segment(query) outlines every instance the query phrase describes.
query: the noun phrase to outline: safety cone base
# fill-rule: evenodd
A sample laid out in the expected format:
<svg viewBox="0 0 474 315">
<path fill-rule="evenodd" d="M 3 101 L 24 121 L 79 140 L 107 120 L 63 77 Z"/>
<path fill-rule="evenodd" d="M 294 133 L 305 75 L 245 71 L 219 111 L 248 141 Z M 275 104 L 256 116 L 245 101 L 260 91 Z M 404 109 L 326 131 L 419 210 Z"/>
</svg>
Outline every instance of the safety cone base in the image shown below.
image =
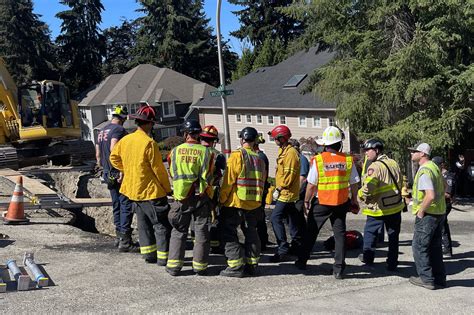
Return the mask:
<svg viewBox="0 0 474 315">
<path fill-rule="evenodd" d="M 14 225 L 27 224 L 31 221 L 30 220 L 26 218 L 22 219 L 8 219 L 5 217 L 4 216 L 3 221 L 4 225 Z"/>
</svg>

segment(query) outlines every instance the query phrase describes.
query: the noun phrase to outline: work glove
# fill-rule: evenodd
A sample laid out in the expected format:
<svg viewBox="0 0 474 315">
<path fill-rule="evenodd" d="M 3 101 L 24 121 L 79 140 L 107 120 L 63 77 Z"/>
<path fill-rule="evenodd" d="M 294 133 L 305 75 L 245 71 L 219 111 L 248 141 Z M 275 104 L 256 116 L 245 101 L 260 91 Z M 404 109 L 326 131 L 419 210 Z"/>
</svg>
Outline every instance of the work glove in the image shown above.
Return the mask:
<svg viewBox="0 0 474 315">
<path fill-rule="evenodd" d="M 275 189 L 273 193 L 273 201 L 277 201 L 281 193 L 281 191 L 277 189 Z"/>
</svg>

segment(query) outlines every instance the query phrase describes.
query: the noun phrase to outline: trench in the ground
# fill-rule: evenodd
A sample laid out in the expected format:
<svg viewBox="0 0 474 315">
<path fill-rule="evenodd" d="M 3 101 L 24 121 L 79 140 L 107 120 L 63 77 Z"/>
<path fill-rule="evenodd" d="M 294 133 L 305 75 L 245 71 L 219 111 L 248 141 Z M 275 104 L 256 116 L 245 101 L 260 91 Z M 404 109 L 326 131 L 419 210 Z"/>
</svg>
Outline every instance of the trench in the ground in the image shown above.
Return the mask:
<svg viewBox="0 0 474 315">
<path fill-rule="evenodd" d="M 60 197 L 69 199 L 76 198 L 105 198 L 110 197 L 109 191 L 101 181 L 100 177 L 84 172 L 70 172 L 48 173 L 36 175 L 43 183 L 58 193 Z M 77 208 L 67 209 L 74 214 L 75 218 L 72 225 L 84 231 L 95 233 L 99 233 L 113 235 L 115 231 L 111 217 L 111 206 L 106 207 L 89 207 L 85 208 L 79 207 Z"/>
</svg>

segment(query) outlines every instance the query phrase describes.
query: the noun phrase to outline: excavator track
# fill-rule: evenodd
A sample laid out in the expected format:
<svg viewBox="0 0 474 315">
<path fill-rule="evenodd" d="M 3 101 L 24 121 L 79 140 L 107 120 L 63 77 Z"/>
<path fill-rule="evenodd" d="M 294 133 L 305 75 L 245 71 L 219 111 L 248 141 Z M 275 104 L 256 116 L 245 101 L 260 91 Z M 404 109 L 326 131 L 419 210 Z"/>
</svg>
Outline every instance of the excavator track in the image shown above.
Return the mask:
<svg viewBox="0 0 474 315">
<path fill-rule="evenodd" d="M 0 146 L 0 168 L 8 168 L 16 170 L 18 170 L 19 167 L 18 162 L 18 158 L 16 148 L 15 148 L 11 146 L 3 145 L 4 146 Z"/>
</svg>

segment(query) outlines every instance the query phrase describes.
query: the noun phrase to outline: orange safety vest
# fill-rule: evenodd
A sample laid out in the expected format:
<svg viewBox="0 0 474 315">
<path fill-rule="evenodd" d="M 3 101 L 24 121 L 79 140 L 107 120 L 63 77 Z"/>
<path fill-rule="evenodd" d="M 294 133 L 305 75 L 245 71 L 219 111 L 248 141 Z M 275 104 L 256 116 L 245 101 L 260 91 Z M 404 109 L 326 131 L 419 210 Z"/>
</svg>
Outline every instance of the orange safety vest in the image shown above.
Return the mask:
<svg viewBox="0 0 474 315">
<path fill-rule="evenodd" d="M 338 152 L 336 153 L 324 152 L 314 157 L 315 158 L 318 170 L 318 194 L 319 204 L 324 205 L 335 206 L 343 204 L 348 200 L 349 194 L 349 180 L 353 164 L 352 157 Z"/>
</svg>

